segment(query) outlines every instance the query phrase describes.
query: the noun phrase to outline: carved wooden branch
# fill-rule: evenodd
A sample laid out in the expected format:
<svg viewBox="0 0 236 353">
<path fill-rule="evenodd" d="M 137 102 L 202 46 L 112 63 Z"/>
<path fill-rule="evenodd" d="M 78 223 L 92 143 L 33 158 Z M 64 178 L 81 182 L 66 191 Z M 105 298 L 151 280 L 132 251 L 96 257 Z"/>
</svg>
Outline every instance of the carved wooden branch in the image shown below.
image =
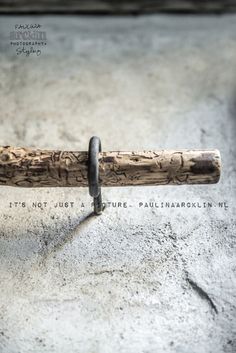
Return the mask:
<svg viewBox="0 0 236 353">
<path fill-rule="evenodd" d="M 196 184 L 213 184 L 219 181 L 221 168 L 220 153 L 216 150 L 161 150 L 159 151 L 129 152 L 105 152 L 99 153 L 99 171 L 101 186 L 122 186 L 145 185 L 165 185 Z M 88 152 L 56 151 L 38 150 L 22 148 L 7 147 L 0 147 L 0 185 L 27 187 L 83 187 L 88 186 L 87 172 L 88 172 Z"/>
</svg>

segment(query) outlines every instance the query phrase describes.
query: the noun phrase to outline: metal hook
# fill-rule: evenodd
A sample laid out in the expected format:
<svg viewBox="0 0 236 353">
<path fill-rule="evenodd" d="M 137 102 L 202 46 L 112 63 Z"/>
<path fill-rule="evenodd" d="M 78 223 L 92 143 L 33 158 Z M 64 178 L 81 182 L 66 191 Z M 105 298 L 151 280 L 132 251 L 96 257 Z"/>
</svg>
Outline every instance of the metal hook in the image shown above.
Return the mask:
<svg viewBox="0 0 236 353">
<path fill-rule="evenodd" d="M 101 189 L 99 181 L 99 170 L 98 153 L 101 152 L 101 141 L 99 137 L 94 136 L 90 139 L 89 143 L 88 158 L 88 176 L 89 190 L 89 194 L 93 197 L 94 205 L 94 213 L 99 216 L 102 212 L 103 208 L 102 204 Z"/>
</svg>

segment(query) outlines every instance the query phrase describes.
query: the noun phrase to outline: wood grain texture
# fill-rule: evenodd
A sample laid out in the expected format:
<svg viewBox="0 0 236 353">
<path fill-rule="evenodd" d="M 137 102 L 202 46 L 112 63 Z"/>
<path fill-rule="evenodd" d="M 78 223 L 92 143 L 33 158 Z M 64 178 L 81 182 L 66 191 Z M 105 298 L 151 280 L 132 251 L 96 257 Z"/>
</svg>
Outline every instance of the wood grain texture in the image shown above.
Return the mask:
<svg viewBox="0 0 236 353">
<path fill-rule="evenodd" d="M 220 160 L 220 155 L 217 150 L 211 151 L 191 151 L 187 150 L 177 151 L 168 151 L 165 150 L 161 151 L 131 152 L 104 152 L 100 160 L 100 174 L 102 182 L 105 186 L 128 185 L 164 185 L 171 184 L 175 185 L 184 184 L 200 184 L 215 183 L 219 181 L 221 165 Z"/>
<path fill-rule="evenodd" d="M 115 14 L 131 14 L 163 12 L 177 12 L 202 13 L 231 12 L 236 10 L 236 0 L 220 0 L 216 1 L 212 0 L 176 0 L 172 1 L 168 0 L 123 0 L 119 1 L 113 0 L 67 0 L 69 1 L 61 0 L 2 0 L 0 3 L 0 12 L 5 13 L 11 13 L 15 12 L 22 13 L 64 13 Z"/>
<path fill-rule="evenodd" d="M 99 153 L 99 169 L 101 185 L 106 186 L 156 185 L 205 184 L 217 183 L 220 177 L 221 166 L 220 155 L 217 150 L 192 150 L 168 151 L 164 150 L 162 151 L 126 152 L 105 152 Z M 35 150 L 23 148 L 15 148 L 7 146 L 5 147 L 0 147 L 0 185 L 10 186 L 31 187 L 81 187 L 88 186 L 87 174 L 88 168 L 88 152 Z"/>
</svg>

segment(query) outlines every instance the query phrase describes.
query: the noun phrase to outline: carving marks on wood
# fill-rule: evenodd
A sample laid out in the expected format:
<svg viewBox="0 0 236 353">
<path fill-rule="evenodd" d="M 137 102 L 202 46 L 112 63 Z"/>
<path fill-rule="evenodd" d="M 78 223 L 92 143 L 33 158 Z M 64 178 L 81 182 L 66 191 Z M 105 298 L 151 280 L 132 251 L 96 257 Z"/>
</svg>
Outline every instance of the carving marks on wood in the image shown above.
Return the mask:
<svg viewBox="0 0 236 353">
<path fill-rule="evenodd" d="M 218 182 L 220 175 L 221 164 L 220 161 L 220 155 L 217 150 L 209 151 L 193 151 L 189 150 L 173 151 L 168 151 L 165 150 L 161 151 L 131 152 L 106 152 L 102 153 L 99 160 L 100 170 L 100 177 L 103 185 L 111 186 L 130 185 L 164 185 L 171 184 L 175 185 L 182 184 L 205 184 Z"/>
<path fill-rule="evenodd" d="M 78 152 L 34 150 L 19 148 L 13 148 L 6 146 L 8 147 L 0 147 L 0 184 L 4 185 L 28 187 L 59 186 L 87 186 L 87 152 Z"/>
<path fill-rule="evenodd" d="M 101 183 L 102 186 L 156 185 L 179 184 L 202 184 L 215 183 L 219 180 L 220 174 L 220 156 L 218 150 L 206 151 L 192 151 L 188 150 L 176 151 L 164 151 L 126 152 L 105 152 L 99 153 L 99 168 Z M 37 150 L 22 148 L 7 147 L 0 147 L 0 185 L 19 186 L 25 187 L 68 186 L 88 186 L 87 174 L 88 166 L 88 152 L 57 151 Z"/>
</svg>

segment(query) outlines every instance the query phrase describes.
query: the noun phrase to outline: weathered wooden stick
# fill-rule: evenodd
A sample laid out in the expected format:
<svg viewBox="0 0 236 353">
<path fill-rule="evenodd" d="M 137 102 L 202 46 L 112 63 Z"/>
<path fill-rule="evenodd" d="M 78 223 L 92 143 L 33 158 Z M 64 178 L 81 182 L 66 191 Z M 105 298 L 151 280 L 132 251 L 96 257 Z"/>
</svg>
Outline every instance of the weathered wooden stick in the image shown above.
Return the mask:
<svg viewBox="0 0 236 353">
<path fill-rule="evenodd" d="M 145 185 L 165 185 L 196 184 L 208 184 L 217 183 L 220 177 L 221 165 L 220 154 L 218 150 L 162 150 L 158 151 L 130 152 L 105 152 L 99 153 L 99 171 L 101 186 L 122 186 Z M 87 171 L 88 173 L 88 152 L 54 151 L 21 148 L 17 148 L 6 146 L 0 148 L 0 185 L 10 186 L 31 187 L 81 187 L 88 186 Z"/>
</svg>

